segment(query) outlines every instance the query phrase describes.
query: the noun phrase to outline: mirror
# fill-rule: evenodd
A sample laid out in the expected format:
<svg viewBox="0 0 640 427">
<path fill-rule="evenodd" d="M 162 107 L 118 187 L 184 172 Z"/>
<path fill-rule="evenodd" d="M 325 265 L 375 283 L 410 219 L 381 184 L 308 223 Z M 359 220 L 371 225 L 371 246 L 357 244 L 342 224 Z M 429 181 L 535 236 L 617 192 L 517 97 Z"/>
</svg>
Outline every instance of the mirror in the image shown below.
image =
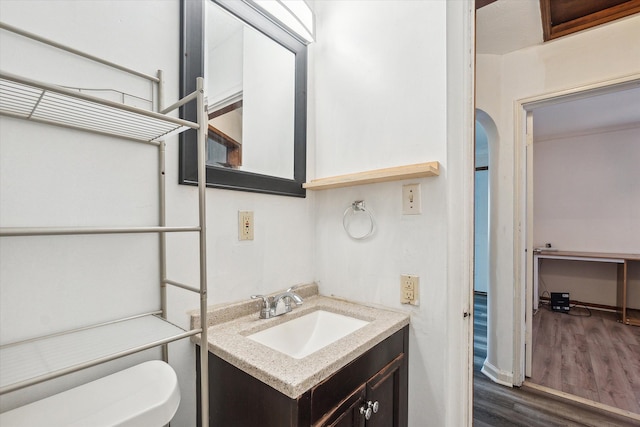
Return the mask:
<svg viewBox="0 0 640 427">
<path fill-rule="evenodd" d="M 208 98 L 209 133 L 207 165 L 230 168 L 284 178 L 293 179 L 294 175 L 293 155 L 294 151 L 295 54 L 237 18 L 213 2 L 205 2 L 205 92 Z"/>
<path fill-rule="evenodd" d="M 212 0 L 203 2 L 182 0 L 182 74 L 181 89 L 185 95 L 195 90 L 195 77 L 204 76 L 207 100 L 208 128 L 207 155 L 207 185 L 212 187 L 304 197 L 306 192 L 302 187 L 306 177 L 306 45 L 299 39 L 275 24 L 250 4 L 235 0 Z M 196 143 L 195 131 L 183 134 L 180 144 L 180 184 L 197 184 Z M 195 106 L 184 106 L 181 116 L 188 120 L 196 120 Z"/>
</svg>

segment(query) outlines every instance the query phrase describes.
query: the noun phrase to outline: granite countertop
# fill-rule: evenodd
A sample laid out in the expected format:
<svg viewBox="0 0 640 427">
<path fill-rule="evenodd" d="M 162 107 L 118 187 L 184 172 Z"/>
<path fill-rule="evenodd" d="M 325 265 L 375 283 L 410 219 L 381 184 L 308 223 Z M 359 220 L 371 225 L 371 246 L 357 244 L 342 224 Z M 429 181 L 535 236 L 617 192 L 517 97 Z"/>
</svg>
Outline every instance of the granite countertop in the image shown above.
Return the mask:
<svg viewBox="0 0 640 427">
<path fill-rule="evenodd" d="M 254 301 L 219 306 L 209 309 L 207 319 L 210 326 L 208 330 L 208 350 L 214 354 L 291 398 L 296 398 L 322 381 L 391 335 L 409 324 L 409 315 L 391 310 L 371 307 L 335 298 L 317 295 L 317 285 L 307 285 L 296 290 L 304 299 L 304 303 L 287 314 L 269 319 L 259 319 L 257 305 Z M 371 322 L 363 327 L 341 339 L 301 359 L 296 359 L 251 340 L 247 336 L 319 309 L 346 315 Z M 199 317 L 192 314 L 192 325 L 199 325 Z M 199 344 L 201 338 L 197 335 L 192 339 Z"/>
</svg>

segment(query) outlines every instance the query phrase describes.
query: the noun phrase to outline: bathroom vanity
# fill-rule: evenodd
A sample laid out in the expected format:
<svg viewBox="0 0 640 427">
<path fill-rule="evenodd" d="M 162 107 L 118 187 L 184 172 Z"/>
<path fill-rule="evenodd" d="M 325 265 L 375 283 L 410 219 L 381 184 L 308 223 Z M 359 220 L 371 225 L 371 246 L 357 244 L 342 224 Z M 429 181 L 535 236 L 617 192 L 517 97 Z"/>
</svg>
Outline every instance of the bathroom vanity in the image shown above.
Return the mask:
<svg viewBox="0 0 640 427">
<path fill-rule="evenodd" d="M 305 298 L 304 304 L 286 315 L 271 319 L 259 319 L 255 303 L 251 305 L 253 313 L 234 318 L 228 316 L 210 313 L 209 322 L 213 323 L 208 334 L 210 426 L 368 426 L 407 426 L 408 344 L 408 315 L 388 310 L 369 307 L 342 300 L 320 296 Z M 248 338 L 258 332 L 272 328 L 320 310 L 365 320 L 367 325 L 299 359 Z"/>
</svg>

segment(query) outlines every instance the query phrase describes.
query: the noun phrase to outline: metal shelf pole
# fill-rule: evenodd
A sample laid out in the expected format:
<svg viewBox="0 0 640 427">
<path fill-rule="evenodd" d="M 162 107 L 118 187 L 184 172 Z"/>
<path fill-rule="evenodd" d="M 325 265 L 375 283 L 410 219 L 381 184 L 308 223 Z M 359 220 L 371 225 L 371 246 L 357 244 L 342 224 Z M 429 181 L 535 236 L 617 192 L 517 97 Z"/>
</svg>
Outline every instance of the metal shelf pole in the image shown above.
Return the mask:
<svg viewBox="0 0 640 427">
<path fill-rule="evenodd" d="M 169 279 L 165 279 L 164 282 L 166 285 L 170 285 L 178 287 L 192 292 L 200 294 L 200 287 L 196 288 L 192 286 L 175 281 Z"/>
<path fill-rule="evenodd" d="M 202 77 L 197 77 L 197 90 L 198 94 L 197 101 L 197 120 L 199 127 L 197 132 L 198 156 L 199 221 L 200 229 L 200 295 L 201 327 L 200 364 L 201 376 L 200 380 L 201 388 L 201 423 L 202 427 L 207 427 L 209 423 L 209 391 L 208 378 L 209 380 L 208 365 L 207 302 L 207 277 L 206 236 L 206 154 L 207 128 L 206 124 L 208 120 L 205 113 L 204 90 L 204 81 Z"/>
<path fill-rule="evenodd" d="M 5 23 L 0 22 L 0 28 L 23 36 L 57 48 L 94 61 L 128 73 L 157 83 L 158 81 L 157 77 L 145 74 L 121 65 L 70 47 L 53 41 L 30 32 L 26 31 Z"/>
<path fill-rule="evenodd" d="M 12 384 L 0 390 L 0 394 L 4 394 L 53 379 L 110 361 L 127 356 L 165 344 L 174 341 L 180 340 L 197 334 L 200 330 L 194 329 L 169 338 L 160 340 L 108 355 L 53 372 L 31 379 L 17 383 Z"/>
<path fill-rule="evenodd" d="M 166 226 L 166 184 L 165 175 L 166 153 L 166 143 L 161 140 L 158 149 L 158 178 L 159 216 L 158 220 L 161 227 Z M 167 291 L 165 279 L 166 279 L 166 233 L 159 233 L 159 270 L 162 318 L 167 318 Z M 162 70 L 158 70 L 157 74 L 158 80 L 157 89 L 158 87 L 158 112 L 164 108 L 164 101 L 163 74 Z M 169 359 L 168 344 L 162 345 L 162 360 L 168 363 Z"/>
<path fill-rule="evenodd" d="M 0 228 L 0 236 L 36 236 L 59 235 L 78 235 L 101 234 L 123 234 L 146 233 L 186 232 L 199 232 L 201 227 L 187 226 L 161 227 L 162 226 L 141 226 L 139 227 L 32 227 L 6 227 Z"/>
</svg>

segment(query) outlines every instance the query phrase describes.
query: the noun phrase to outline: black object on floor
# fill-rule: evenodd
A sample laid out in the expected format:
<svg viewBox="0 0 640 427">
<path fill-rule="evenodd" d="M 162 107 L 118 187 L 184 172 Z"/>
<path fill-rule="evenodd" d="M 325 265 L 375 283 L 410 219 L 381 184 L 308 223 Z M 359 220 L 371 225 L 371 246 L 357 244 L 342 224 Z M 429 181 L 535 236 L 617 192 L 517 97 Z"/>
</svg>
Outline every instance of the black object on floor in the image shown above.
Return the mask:
<svg viewBox="0 0 640 427">
<path fill-rule="evenodd" d="M 570 309 L 569 303 L 570 299 L 569 297 L 569 293 L 561 293 L 551 292 L 551 307 L 552 311 L 568 313 Z"/>
</svg>

